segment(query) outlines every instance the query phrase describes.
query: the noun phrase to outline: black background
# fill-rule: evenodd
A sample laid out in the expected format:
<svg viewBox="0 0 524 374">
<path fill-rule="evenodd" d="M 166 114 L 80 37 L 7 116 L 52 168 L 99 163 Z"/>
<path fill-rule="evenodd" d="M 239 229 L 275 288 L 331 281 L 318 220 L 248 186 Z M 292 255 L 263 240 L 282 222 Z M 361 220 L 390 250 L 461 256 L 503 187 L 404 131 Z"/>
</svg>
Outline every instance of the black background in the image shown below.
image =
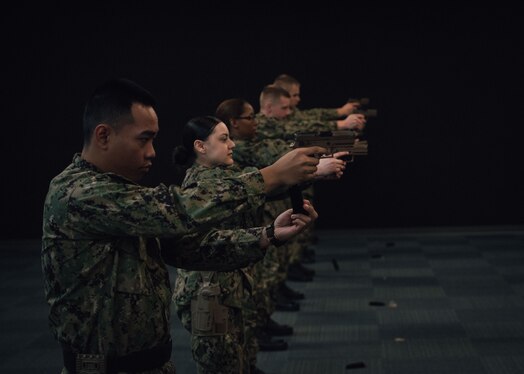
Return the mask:
<svg viewBox="0 0 524 374">
<path fill-rule="evenodd" d="M 213 113 L 218 103 L 226 98 L 245 97 L 258 110 L 258 92 L 278 75 L 286 72 L 301 81 L 302 108 L 341 106 L 348 97 L 369 97 L 379 116 L 368 122 L 369 157 L 356 159 L 341 181 L 317 183 L 316 201 L 320 228 L 360 228 L 524 224 L 522 145 L 522 14 L 514 9 L 349 8 L 284 10 L 279 6 L 248 4 L 242 6 L 188 7 L 150 2 L 110 2 L 103 5 L 84 4 L 24 6 L 15 4 L 2 11 L 3 129 L 2 238 L 40 237 L 42 206 L 49 180 L 67 166 L 82 145 L 81 120 L 84 103 L 93 89 L 108 78 L 127 77 L 149 89 L 157 99 L 161 131 L 156 142 L 157 160 L 145 184 L 174 181 L 170 165 L 171 150 L 178 142 L 178 130 L 191 117 Z"/>
</svg>

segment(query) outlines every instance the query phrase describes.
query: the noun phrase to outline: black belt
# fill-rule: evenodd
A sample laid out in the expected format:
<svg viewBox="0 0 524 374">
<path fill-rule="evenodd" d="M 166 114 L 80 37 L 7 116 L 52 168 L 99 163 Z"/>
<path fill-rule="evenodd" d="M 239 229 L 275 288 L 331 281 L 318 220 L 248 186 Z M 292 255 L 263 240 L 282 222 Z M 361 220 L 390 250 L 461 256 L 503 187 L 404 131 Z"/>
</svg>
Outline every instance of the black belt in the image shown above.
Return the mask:
<svg viewBox="0 0 524 374">
<path fill-rule="evenodd" d="M 106 373 L 108 374 L 122 372 L 127 372 L 134 373 L 161 368 L 170 359 L 172 348 L 171 339 L 169 342 L 146 350 L 131 353 L 127 355 L 119 357 L 106 356 L 99 354 L 81 354 L 73 352 L 69 347 L 62 346 L 64 365 L 70 374 L 84 373 Z"/>
</svg>

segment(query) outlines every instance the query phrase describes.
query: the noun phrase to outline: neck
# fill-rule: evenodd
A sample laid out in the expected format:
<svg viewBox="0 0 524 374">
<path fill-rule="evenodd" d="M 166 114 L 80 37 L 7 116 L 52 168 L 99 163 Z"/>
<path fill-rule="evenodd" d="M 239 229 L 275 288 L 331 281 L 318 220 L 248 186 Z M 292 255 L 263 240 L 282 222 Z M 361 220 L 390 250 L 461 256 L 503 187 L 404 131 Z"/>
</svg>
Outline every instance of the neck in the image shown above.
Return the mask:
<svg viewBox="0 0 524 374">
<path fill-rule="evenodd" d="M 241 134 L 233 129 L 231 130 L 230 136 L 232 140 L 248 140 L 248 138 L 244 136 L 240 135 Z"/>
<path fill-rule="evenodd" d="M 212 168 L 215 166 L 212 163 L 207 160 L 201 158 L 197 158 L 195 162 L 197 164 L 201 166 L 203 166 L 207 168 Z"/>
<path fill-rule="evenodd" d="M 102 161 L 98 156 L 97 158 L 97 154 L 91 150 L 88 146 L 84 146 L 84 147 L 81 153 L 81 158 L 86 161 L 95 166 L 100 170 L 102 171 L 106 171 L 104 167 L 104 163 Z"/>
</svg>

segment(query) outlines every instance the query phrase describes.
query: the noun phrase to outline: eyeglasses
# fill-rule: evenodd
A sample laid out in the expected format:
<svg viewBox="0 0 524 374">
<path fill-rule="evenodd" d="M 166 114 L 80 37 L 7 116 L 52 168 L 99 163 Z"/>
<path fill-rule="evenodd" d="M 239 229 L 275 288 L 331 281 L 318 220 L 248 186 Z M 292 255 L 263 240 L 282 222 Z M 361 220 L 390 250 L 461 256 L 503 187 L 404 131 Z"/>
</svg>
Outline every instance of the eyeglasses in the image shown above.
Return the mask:
<svg viewBox="0 0 524 374">
<path fill-rule="evenodd" d="M 247 116 L 242 116 L 236 117 L 234 118 L 239 119 L 254 120 L 255 119 L 255 115 L 254 114 Z"/>
</svg>

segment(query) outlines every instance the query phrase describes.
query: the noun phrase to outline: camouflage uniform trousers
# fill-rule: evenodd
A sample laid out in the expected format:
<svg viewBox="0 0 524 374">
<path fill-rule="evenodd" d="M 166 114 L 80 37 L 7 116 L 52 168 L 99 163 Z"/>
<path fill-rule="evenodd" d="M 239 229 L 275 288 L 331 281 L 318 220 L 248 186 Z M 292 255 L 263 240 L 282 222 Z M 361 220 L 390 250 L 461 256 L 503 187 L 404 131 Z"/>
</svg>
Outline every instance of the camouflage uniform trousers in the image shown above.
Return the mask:
<svg viewBox="0 0 524 374">
<path fill-rule="evenodd" d="M 241 309 L 228 307 L 228 331 L 225 335 L 209 336 L 191 336 L 191 346 L 193 358 L 197 365 L 197 374 L 240 374 L 249 373 L 249 366 L 245 361 L 245 349 L 244 328 L 243 313 Z"/>
<path fill-rule="evenodd" d="M 256 333 L 257 313 L 257 309 L 254 297 L 252 297 L 244 303 L 242 311 L 244 319 L 244 337 L 245 341 L 244 350 L 244 362 L 246 362 L 248 368 L 256 366 L 256 360 L 259 349 Z M 249 373 L 248 369 L 244 373 Z"/>
<path fill-rule="evenodd" d="M 252 292 L 252 297 L 249 303 L 246 303 L 243 309 L 245 326 L 246 352 L 246 361 L 252 366 L 256 366 L 256 357 L 259 350 L 258 342 L 256 336 L 258 331 L 266 325 L 271 315 L 275 310 L 275 304 L 271 296 L 272 292 L 278 285 L 279 279 L 272 276 L 278 267 L 278 262 L 275 258 L 279 249 L 271 245 L 266 253 L 264 260 L 255 264 L 253 274 L 254 284 Z"/>
<path fill-rule="evenodd" d="M 170 361 L 167 361 L 161 368 L 157 369 L 139 372 L 133 372 L 133 374 L 176 374 L 175 367 L 174 363 Z M 61 373 L 62 374 L 70 374 L 70 372 L 65 368 L 64 367 Z M 125 372 L 118 372 L 118 374 L 128 374 Z"/>
</svg>

